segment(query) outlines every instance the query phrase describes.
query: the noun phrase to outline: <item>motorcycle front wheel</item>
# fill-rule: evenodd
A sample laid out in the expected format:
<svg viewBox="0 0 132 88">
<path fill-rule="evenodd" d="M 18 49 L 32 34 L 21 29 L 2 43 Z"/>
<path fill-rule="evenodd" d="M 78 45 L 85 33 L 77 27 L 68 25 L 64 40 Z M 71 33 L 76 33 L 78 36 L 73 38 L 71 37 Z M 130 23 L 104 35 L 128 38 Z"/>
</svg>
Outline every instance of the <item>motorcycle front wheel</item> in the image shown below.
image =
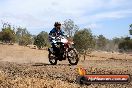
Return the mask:
<svg viewBox="0 0 132 88">
<path fill-rule="evenodd" d="M 71 65 L 77 65 L 79 60 L 78 54 L 75 48 L 71 48 L 68 52 L 68 60 Z"/>
<path fill-rule="evenodd" d="M 50 52 L 49 52 L 48 56 L 50 64 L 52 65 L 56 65 L 57 64 L 57 60 L 55 56 L 56 55 L 54 55 Z"/>
</svg>

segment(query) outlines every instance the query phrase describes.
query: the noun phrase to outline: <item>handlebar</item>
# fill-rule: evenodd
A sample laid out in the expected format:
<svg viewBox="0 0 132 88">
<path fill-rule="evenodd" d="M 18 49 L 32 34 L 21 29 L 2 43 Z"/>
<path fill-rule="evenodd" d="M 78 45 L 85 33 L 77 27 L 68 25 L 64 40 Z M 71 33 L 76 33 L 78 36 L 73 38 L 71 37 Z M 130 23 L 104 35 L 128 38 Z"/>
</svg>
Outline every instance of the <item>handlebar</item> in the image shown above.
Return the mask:
<svg viewBox="0 0 132 88">
<path fill-rule="evenodd" d="M 67 38 L 64 36 L 59 35 L 61 36 L 51 36 L 52 39 L 56 39 Z"/>
</svg>

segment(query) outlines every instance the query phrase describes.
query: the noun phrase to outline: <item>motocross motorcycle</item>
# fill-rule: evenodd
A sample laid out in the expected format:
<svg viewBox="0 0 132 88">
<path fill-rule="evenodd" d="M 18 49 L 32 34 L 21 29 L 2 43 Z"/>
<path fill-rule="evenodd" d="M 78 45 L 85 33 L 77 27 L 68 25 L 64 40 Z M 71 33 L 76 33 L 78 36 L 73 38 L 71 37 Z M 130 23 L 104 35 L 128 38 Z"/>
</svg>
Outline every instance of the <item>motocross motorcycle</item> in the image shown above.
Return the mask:
<svg viewBox="0 0 132 88">
<path fill-rule="evenodd" d="M 67 36 L 59 36 L 55 37 L 52 37 L 52 43 L 53 41 L 52 45 L 53 44 L 51 48 L 48 48 L 49 54 L 48 55 L 49 61 L 51 65 L 56 65 L 58 60 L 60 61 L 68 59 L 69 63 L 72 65 L 77 65 L 77 64 L 79 60 L 78 53 L 76 49 L 75 49 L 73 45 L 74 45 L 74 43 L 69 41 L 68 42 Z"/>
</svg>

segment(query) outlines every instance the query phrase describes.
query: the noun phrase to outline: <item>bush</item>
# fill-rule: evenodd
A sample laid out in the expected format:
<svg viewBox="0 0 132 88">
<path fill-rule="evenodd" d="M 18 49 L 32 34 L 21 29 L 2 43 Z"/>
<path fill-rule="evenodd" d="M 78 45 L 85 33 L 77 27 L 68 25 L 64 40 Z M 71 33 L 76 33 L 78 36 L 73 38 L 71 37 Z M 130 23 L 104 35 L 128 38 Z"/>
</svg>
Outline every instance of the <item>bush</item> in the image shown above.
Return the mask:
<svg viewBox="0 0 132 88">
<path fill-rule="evenodd" d="M 91 29 L 85 29 L 81 30 L 75 33 L 73 40 L 74 40 L 75 44 L 75 48 L 80 52 L 82 52 L 88 50 L 90 48 L 94 48 L 95 44 L 92 34 L 90 30 Z"/>
<path fill-rule="evenodd" d="M 20 38 L 19 43 L 19 45 L 24 46 L 28 46 L 26 45 L 32 44 L 32 40 L 30 36 L 24 35 L 24 36 Z"/>
<path fill-rule="evenodd" d="M 18 29 L 17 27 L 16 36 L 16 41 L 17 41 L 19 45 L 26 46 L 30 44 L 32 44 L 32 35 L 28 32 L 26 28 L 23 28 L 19 27 Z"/>
<path fill-rule="evenodd" d="M 99 35 L 96 42 L 97 49 L 101 50 L 105 50 L 106 48 L 106 46 L 108 42 L 106 38 L 102 35 Z"/>
<path fill-rule="evenodd" d="M 118 48 L 125 51 L 132 50 L 132 40 L 126 40 L 122 41 L 120 44 L 119 42 Z"/>
<path fill-rule="evenodd" d="M 2 41 L 2 32 L 0 32 L 0 41 Z"/>
<path fill-rule="evenodd" d="M 3 42 L 8 43 L 14 43 L 15 41 L 15 34 L 14 30 L 11 29 L 11 27 L 7 27 L 3 28 L 1 33 L 0 36 L 1 34 L 0 38 Z"/>
<path fill-rule="evenodd" d="M 37 49 L 41 49 L 45 46 L 48 46 L 49 45 L 48 38 L 48 33 L 46 32 L 42 32 L 35 37 L 34 38 L 34 45 L 35 45 L 39 48 Z"/>
</svg>

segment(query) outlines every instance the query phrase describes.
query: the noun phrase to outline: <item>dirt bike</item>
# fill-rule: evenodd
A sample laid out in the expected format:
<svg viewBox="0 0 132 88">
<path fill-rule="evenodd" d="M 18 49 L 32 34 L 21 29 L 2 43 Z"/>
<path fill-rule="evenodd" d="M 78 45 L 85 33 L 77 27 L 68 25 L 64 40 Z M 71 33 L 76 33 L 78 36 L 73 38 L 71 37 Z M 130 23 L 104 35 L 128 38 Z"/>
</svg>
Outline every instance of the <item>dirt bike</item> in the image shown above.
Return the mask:
<svg viewBox="0 0 132 88">
<path fill-rule="evenodd" d="M 49 54 L 48 55 L 49 61 L 51 65 L 56 65 L 58 60 L 60 61 L 68 59 L 69 63 L 72 65 L 77 65 L 79 60 L 78 53 L 77 51 L 73 46 L 74 43 L 69 41 L 68 40 L 66 36 L 59 36 L 55 37 L 52 37 L 52 43 L 53 41 L 52 45 L 53 44 L 52 46 L 54 47 L 48 48 Z"/>
</svg>

